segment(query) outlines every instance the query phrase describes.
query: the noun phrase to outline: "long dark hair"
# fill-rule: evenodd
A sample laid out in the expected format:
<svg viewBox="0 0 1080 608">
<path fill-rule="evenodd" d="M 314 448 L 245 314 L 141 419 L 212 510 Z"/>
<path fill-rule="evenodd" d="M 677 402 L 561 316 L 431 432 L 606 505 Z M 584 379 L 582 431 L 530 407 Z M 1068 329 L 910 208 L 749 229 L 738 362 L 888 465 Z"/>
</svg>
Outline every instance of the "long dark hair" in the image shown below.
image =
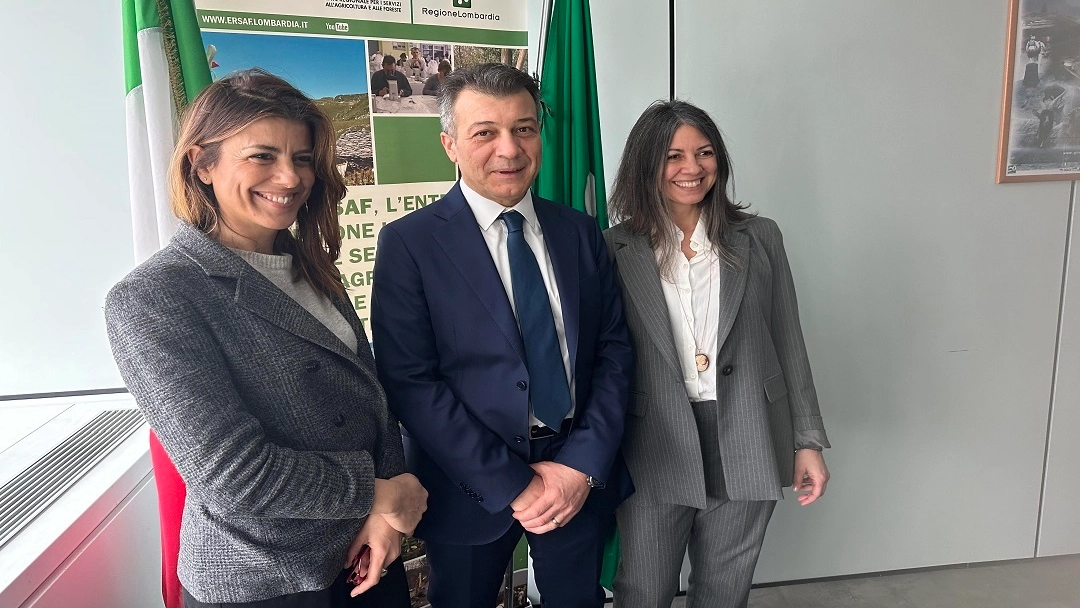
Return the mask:
<svg viewBox="0 0 1080 608">
<path fill-rule="evenodd" d="M 663 198 L 662 187 L 668 151 L 677 129 L 684 124 L 693 127 L 702 133 L 714 148 L 717 164 L 716 182 L 700 203 L 701 218 L 719 257 L 730 264 L 736 263 L 725 239 L 726 228 L 754 217 L 745 207 L 735 202 L 730 158 L 718 127 L 705 111 L 685 101 L 655 101 L 644 111 L 630 131 L 613 185 L 610 208 L 613 216 L 620 218 L 625 228 L 635 234 L 647 236 L 651 247 L 660 254 L 661 275 L 670 278 L 679 244 L 676 238 L 669 210 Z"/>
<path fill-rule="evenodd" d="M 331 121 L 311 99 L 282 79 L 257 68 L 233 73 L 213 83 L 200 93 L 185 111 L 169 171 L 169 186 L 173 210 L 176 217 L 213 236 L 222 221 L 213 189 L 198 178 L 198 171 L 213 166 L 219 158 L 221 142 L 261 119 L 271 117 L 280 118 L 305 124 L 311 134 L 315 180 L 306 204 L 300 208 L 294 228 L 279 231 L 274 244 L 275 251 L 293 255 L 297 274 L 318 290 L 329 296 L 345 296 L 345 290 L 334 262 L 339 255 L 341 242 L 336 205 L 346 194 L 346 186 L 335 165 L 335 133 Z M 188 153 L 194 148 L 202 149 L 193 164 Z"/>
</svg>

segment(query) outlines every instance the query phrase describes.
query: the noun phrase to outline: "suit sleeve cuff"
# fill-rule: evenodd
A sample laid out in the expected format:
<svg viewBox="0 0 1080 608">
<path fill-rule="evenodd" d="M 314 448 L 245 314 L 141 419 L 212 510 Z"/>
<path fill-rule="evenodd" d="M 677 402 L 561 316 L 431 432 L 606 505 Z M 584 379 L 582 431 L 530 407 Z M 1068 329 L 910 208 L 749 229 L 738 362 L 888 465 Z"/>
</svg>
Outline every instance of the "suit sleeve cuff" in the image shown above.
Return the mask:
<svg viewBox="0 0 1080 608">
<path fill-rule="evenodd" d="M 807 429 L 805 430 L 796 430 L 794 436 L 794 441 L 795 449 L 812 449 L 820 451 L 831 446 L 823 429 Z"/>
</svg>

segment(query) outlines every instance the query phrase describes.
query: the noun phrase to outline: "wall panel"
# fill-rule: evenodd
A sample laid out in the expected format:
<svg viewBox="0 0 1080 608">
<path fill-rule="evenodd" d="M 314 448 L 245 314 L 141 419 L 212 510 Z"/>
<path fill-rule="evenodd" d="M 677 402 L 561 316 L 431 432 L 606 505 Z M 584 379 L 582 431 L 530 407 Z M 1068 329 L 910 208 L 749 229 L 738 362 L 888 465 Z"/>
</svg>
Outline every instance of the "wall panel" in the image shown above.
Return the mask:
<svg viewBox="0 0 1080 608">
<path fill-rule="evenodd" d="M 1078 219 L 1075 209 L 1075 198 L 1070 241 L 1070 254 L 1064 279 L 1065 285 L 1062 308 L 1060 338 L 1052 414 L 1050 421 L 1045 482 L 1037 550 L 1038 556 L 1045 556 L 1080 553 L 1080 519 L 1077 506 L 1080 502 L 1080 485 L 1076 478 L 1076 463 L 1080 457 L 1080 264 L 1076 261 Z"/>
</svg>

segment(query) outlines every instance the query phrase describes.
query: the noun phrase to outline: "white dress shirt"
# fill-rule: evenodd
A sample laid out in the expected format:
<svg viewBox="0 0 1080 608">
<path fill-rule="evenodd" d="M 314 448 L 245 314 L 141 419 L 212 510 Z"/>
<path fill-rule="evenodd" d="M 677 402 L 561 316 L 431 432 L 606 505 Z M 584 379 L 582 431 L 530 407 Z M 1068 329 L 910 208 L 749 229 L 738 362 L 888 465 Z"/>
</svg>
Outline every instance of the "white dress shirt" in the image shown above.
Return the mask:
<svg viewBox="0 0 1080 608">
<path fill-rule="evenodd" d="M 478 223 L 489 251 L 494 262 L 510 304 L 516 317 L 517 313 L 513 293 L 510 264 L 506 245 L 507 229 L 500 217 L 504 212 L 511 210 L 519 212 L 525 219 L 523 226 L 524 237 L 535 257 L 544 281 L 554 321 L 564 368 L 570 393 L 572 407 L 566 418 L 571 418 L 574 414 L 576 404 L 574 379 L 570 366 L 569 352 L 566 340 L 561 301 L 550 256 L 546 247 L 542 230 L 535 211 L 531 191 L 527 191 L 523 199 L 515 205 L 509 208 L 485 198 L 470 188 L 464 181 L 459 180 L 460 188 Z M 530 425 L 543 425 L 533 414 L 530 404 Z"/>
<path fill-rule="evenodd" d="M 673 273 L 674 282 L 662 277 L 661 281 L 684 383 L 690 401 L 716 400 L 716 371 L 717 363 L 720 274 L 720 262 L 706 233 L 704 224 L 699 221 L 690 239 L 690 247 L 696 254 L 687 261 L 681 250 L 676 253 L 676 261 Z M 698 372 L 695 357 L 698 352 L 705 354 L 709 360 L 709 366 L 704 372 Z M 684 233 L 676 227 L 675 236 L 681 244 Z"/>
</svg>

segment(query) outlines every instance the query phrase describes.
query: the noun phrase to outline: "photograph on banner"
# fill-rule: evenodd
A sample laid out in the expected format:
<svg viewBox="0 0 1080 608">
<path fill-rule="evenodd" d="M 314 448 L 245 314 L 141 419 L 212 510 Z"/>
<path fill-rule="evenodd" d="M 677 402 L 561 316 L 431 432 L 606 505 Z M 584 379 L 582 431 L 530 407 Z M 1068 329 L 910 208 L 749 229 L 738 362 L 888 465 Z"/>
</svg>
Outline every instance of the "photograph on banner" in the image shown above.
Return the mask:
<svg viewBox="0 0 1080 608">
<path fill-rule="evenodd" d="M 372 74 L 383 68 L 383 61 L 386 55 L 392 55 L 399 63 L 401 59 L 400 55 L 408 48 L 418 47 L 425 66 L 424 76 L 434 75 L 440 62 L 445 61 L 452 62 L 451 52 L 452 47 L 449 43 L 443 44 L 438 43 L 416 42 L 411 43 L 402 41 L 368 39 L 369 66 Z"/>
<path fill-rule="evenodd" d="M 369 39 L 367 43 L 371 71 L 370 87 L 373 112 L 385 114 L 405 114 L 438 115 L 438 109 L 434 95 L 423 93 L 428 78 L 429 65 L 438 65 L 432 54 L 426 59 L 420 42 L 410 41 L 375 40 Z M 440 57 L 449 54 L 450 45 L 438 45 Z M 437 45 L 426 45 L 431 48 Z"/>
<path fill-rule="evenodd" d="M 337 137 L 338 167 L 348 186 L 374 184 L 373 153 L 367 77 L 364 58 L 365 41 L 361 39 L 316 37 L 207 31 L 202 33 L 214 80 L 237 70 L 258 67 L 285 79 L 309 96 L 332 119 Z"/>
</svg>

